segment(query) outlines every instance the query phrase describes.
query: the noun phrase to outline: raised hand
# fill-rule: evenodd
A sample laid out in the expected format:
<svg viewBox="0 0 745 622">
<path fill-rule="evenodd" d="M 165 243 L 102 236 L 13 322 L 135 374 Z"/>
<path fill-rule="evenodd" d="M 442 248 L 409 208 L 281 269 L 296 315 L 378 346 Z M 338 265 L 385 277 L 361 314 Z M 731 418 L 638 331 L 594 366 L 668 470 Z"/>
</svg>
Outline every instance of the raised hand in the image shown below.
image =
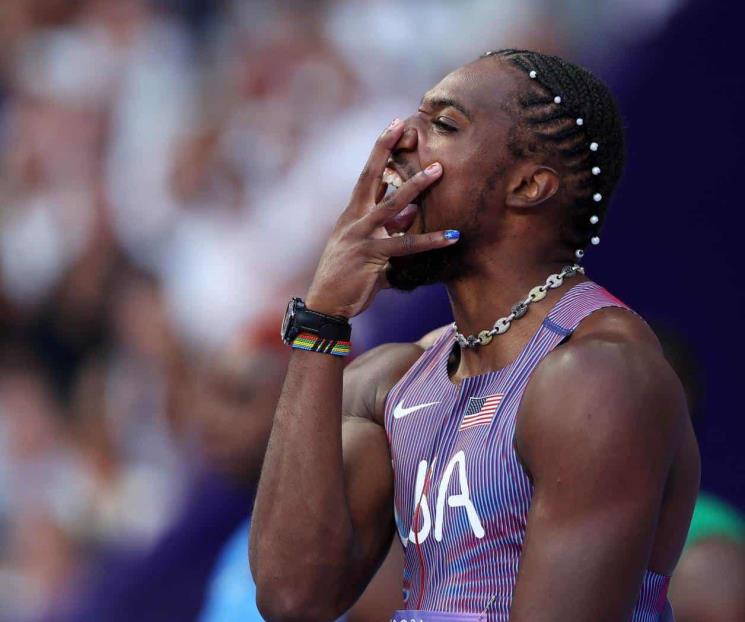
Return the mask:
<svg viewBox="0 0 745 622">
<path fill-rule="evenodd" d="M 383 182 L 383 173 L 392 151 L 404 130 L 404 123 L 396 118 L 378 138 L 355 187 L 349 204 L 338 220 L 321 258 L 306 300 L 307 307 L 319 312 L 351 318 L 369 306 L 377 292 L 386 285 L 385 270 L 390 257 L 408 255 L 451 245 L 458 241 L 459 233 L 452 230 L 417 234 L 389 235 L 384 225 L 391 221 L 442 175 L 441 163 L 434 162 L 402 184 L 395 194 L 382 198 L 387 185 Z"/>
</svg>

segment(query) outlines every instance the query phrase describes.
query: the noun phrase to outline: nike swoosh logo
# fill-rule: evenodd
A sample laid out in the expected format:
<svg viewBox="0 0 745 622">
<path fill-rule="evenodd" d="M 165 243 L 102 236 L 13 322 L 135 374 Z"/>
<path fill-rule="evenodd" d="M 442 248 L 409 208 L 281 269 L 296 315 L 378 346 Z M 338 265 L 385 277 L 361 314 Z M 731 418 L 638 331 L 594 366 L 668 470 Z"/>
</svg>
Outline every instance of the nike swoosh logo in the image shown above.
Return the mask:
<svg viewBox="0 0 745 622">
<path fill-rule="evenodd" d="M 399 419 L 404 417 L 407 415 L 422 409 L 439 404 L 440 401 L 423 404 L 421 404 L 407 408 L 404 408 L 402 402 L 400 402 L 396 405 L 394 409 L 393 414 L 394 419 Z"/>
</svg>

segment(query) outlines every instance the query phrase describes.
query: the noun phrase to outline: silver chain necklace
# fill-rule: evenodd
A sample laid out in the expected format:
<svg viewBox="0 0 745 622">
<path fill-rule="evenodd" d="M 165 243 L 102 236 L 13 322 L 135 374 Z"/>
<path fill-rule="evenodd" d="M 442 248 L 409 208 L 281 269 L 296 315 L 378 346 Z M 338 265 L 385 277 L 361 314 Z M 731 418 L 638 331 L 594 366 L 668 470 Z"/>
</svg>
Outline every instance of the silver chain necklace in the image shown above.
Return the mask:
<svg viewBox="0 0 745 622">
<path fill-rule="evenodd" d="M 495 336 L 505 333 L 510 327 L 513 320 L 522 318 L 527 312 L 529 305 L 545 298 L 549 289 L 554 289 L 560 287 L 566 278 L 574 277 L 578 273 L 585 274 L 584 268 L 577 264 L 564 266 L 560 273 L 551 274 L 544 284 L 533 287 L 525 299 L 515 304 L 512 308 L 510 314 L 497 320 L 491 329 L 481 331 L 476 335 L 466 336 L 459 332 L 457 324 L 453 323 L 457 343 L 464 348 L 473 348 L 489 344 Z"/>
</svg>

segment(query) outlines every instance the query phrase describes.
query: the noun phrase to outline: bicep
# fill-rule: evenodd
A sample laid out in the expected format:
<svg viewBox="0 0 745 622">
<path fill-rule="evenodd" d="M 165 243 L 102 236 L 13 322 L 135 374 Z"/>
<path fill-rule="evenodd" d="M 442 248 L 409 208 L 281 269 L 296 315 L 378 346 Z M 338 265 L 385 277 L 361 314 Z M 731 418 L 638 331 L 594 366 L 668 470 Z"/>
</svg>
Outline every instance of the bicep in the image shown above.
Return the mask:
<svg viewBox="0 0 745 622">
<path fill-rule="evenodd" d="M 616 479 L 609 472 L 592 477 L 593 485 L 556 480 L 536 487 L 530 511 L 511 617 L 512 622 L 622 620 L 630 612 L 639 590 L 653 540 L 662 493 L 661 488 L 652 482 L 644 485 L 623 476 Z M 630 487 L 626 492 L 618 489 L 625 484 Z"/>
<path fill-rule="evenodd" d="M 651 550 L 674 447 L 681 398 L 664 374 L 648 373 L 648 365 L 620 349 L 600 349 L 560 363 L 537 378 L 525 400 L 525 420 L 519 422 L 516 440 L 535 484 L 511 615 L 512 622 L 626 620 L 634 605 Z M 581 389 L 566 380 L 567 376 L 584 378 Z"/>
</svg>

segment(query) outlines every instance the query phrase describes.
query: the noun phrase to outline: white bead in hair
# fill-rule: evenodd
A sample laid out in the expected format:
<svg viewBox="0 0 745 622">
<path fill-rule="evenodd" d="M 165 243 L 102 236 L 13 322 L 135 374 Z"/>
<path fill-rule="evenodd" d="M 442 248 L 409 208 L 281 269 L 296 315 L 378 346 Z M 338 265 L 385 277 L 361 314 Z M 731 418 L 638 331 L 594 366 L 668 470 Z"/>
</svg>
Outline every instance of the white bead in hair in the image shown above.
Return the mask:
<svg viewBox="0 0 745 622">
<path fill-rule="evenodd" d="M 595 175 L 599 175 L 601 171 L 600 167 L 595 166 L 595 167 L 592 168 L 592 174 Z"/>
<path fill-rule="evenodd" d="M 559 104 L 561 103 L 562 99 L 560 96 L 555 96 L 554 99 L 554 103 Z"/>
<path fill-rule="evenodd" d="M 582 126 L 584 122 L 585 121 L 581 118 L 577 118 L 576 120 L 576 124 L 579 126 Z"/>
<path fill-rule="evenodd" d="M 581 259 L 584 255 L 584 251 L 580 249 L 578 249 L 575 251 L 575 255 L 577 259 Z"/>
<path fill-rule="evenodd" d="M 595 193 L 593 196 L 593 200 L 596 202 L 600 202 L 602 199 L 602 194 L 600 193 Z"/>
<path fill-rule="evenodd" d="M 594 225 L 598 223 L 599 221 L 599 217 L 596 215 L 592 215 L 590 218 L 590 223 Z"/>
<path fill-rule="evenodd" d="M 597 151 L 599 147 L 599 144 L 596 142 L 592 142 L 590 145 L 590 150 L 593 151 Z"/>
<path fill-rule="evenodd" d="M 534 79 L 537 77 L 537 73 L 535 70 L 531 70 L 529 73 L 529 77 L 532 79 Z"/>
<path fill-rule="evenodd" d="M 598 245 L 600 242 L 600 238 L 597 236 L 593 236 L 591 239 L 591 243 L 594 245 Z"/>
</svg>

